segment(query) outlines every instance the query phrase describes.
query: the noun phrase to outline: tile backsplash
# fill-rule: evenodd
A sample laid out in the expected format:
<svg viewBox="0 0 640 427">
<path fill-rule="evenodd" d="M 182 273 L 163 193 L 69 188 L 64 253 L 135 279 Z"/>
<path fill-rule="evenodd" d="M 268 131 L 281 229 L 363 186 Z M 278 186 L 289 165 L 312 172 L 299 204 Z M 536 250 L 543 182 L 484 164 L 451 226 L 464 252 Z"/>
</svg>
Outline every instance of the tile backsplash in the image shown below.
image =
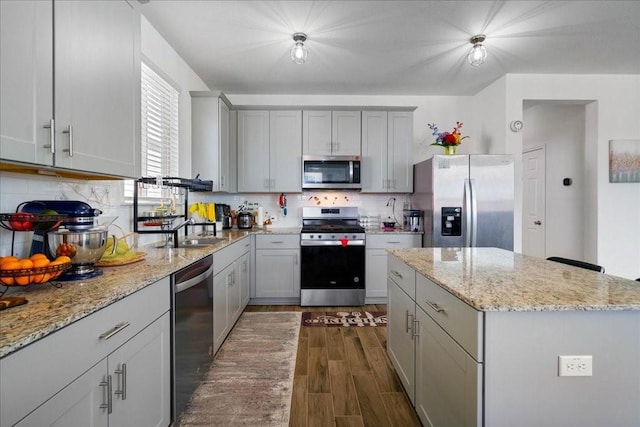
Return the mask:
<svg viewBox="0 0 640 427">
<path fill-rule="evenodd" d="M 133 230 L 133 211 L 130 200 L 125 199 L 123 181 L 106 181 L 80 180 L 40 175 L 30 175 L 6 172 L 0 172 L 0 212 L 5 213 L 14 212 L 20 203 L 31 200 L 77 200 L 85 202 L 103 212 L 98 220 L 107 220 L 115 217 L 113 233 L 117 235 L 122 232 L 126 233 Z M 278 201 L 280 193 L 266 194 L 262 193 L 240 194 L 206 193 L 189 193 L 189 203 L 198 202 L 209 202 L 230 204 L 232 210 L 237 210 L 241 205 L 262 206 L 265 217 L 270 216 L 273 221 L 272 228 L 301 226 L 301 214 L 303 206 L 358 206 L 360 215 L 380 215 L 382 219 L 395 216 L 396 220 L 401 224 L 403 207 L 408 198 L 405 194 L 366 194 L 346 191 L 326 192 L 318 191 L 287 194 L 287 216 L 279 206 Z M 0 255 L 9 255 L 24 256 L 28 255 L 32 236 L 31 232 L 13 232 L 0 228 Z M 140 245 L 161 240 L 163 236 L 155 234 L 140 235 Z M 390 208 L 395 197 L 395 212 Z"/>
</svg>

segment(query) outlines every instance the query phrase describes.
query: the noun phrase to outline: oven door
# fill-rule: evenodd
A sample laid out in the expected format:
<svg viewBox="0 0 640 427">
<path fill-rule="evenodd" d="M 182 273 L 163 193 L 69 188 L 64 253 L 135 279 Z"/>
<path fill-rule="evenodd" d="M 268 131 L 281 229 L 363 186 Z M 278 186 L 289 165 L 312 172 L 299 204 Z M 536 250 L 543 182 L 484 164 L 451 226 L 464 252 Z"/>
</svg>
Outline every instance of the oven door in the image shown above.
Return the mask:
<svg viewBox="0 0 640 427">
<path fill-rule="evenodd" d="M 363 305 L 365 293 L 365 245 L 353 245 L 342 246 L 339 241 L 334 244 L 301 246 L 301 305 L 332 306 Z"/>
</svg>

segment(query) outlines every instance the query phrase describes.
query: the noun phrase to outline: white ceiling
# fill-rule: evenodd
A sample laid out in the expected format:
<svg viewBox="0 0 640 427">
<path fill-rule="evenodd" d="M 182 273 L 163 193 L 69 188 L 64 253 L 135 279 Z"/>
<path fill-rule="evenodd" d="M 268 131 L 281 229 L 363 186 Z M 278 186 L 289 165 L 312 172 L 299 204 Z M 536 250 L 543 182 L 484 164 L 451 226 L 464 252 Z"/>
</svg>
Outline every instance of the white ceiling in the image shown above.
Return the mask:
<svg viewBox="0 0 640 427">
<path fill-rule="evenodd" d="M 230 1 L 186 1 L 152 0 L 141 6 L 142 13 L 211 89 L 219 89 L 227 93 L 248 94 L 472 95 L 506 73 L 640 74 L 640 0 L 616 1 Z M 470 36 L 486 33 L 487 62 L 479 67 L 472 67 L 466 61 Z M 293 32 L 307 32 L 309 55 L 306 64 L 296 65 L 289 58 Z"/>
</svg>

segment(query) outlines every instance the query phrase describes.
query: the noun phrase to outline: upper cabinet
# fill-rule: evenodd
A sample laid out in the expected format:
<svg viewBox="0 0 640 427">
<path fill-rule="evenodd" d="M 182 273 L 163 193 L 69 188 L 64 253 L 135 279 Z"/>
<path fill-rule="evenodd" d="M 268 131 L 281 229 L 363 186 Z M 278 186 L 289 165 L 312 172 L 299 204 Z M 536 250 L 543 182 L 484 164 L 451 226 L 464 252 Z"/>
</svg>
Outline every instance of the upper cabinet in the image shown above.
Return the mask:
<svg viewBox="0 0 640 427">
<path fill-rule="evenodd" d="M 323 156 L 330 155 L 336 156 L 343 155 L 359 156 L 361 153 L 361 111 L 338 111 L 316 110 L 305 110 L 303 113 L 303 154 Z"/>
<path fill-rule="evenodd" d="M 231 105 L 227 98 L 220 92 L 198 91 L 191 91 L 192 104 L 192 175 L 197 176 L 201 179 L 213 181 L 213 191 L 230 192 L 237 192 L 237 145 L 236 140 L 232 135 L 235 113 L 230 110 Z"/>
<path fill-rule="evenodd" d="M 362 183 L 362 192 L 377 193 L 411 193 L 413 189 L 413 111 L 362 111 L 362 165 L 361 169 Z"/>
<path fill-rule="evenodd" d="M 302 113 L 298 110 L 239 110 L 237 121 L 238 151 L 238 192 L 301 192 L 302 126 Z"/>
<path fill-rule="evenodd" d="M 1 35 L 0 58 L 0 86 L 2 94 L 0 114 L 0 155 L 2 159 L 108 175 L 134 177 L 140 175 L 140 18 L 138 10 L 126 1 L 37 1 L 0 2 Z"/>
</svg>

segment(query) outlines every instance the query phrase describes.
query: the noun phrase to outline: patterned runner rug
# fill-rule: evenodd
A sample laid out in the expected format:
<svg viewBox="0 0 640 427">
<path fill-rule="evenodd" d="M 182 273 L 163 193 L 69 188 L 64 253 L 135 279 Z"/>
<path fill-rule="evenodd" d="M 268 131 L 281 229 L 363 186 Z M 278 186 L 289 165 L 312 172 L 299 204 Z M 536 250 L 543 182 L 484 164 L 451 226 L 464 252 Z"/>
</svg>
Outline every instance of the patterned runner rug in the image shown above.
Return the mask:
<svg viewBox="0 0 640 427">
<path fill-rule="evenodd" d="M 386 326 L 387 322 L 387 312 L 363 312 L 355 311 L 353 312 L 303 312 L 301 324 L 303 326 L 356 327 L 371 326 L 369 327 Z"/>
<path fill-rule="evenodd" d="M 298 341 L 301 312 L 244 312 L 215 357 L 206 379 L 196 391 L 186 411 L 175 425 L 182 427 L 209 426 L 288 426 Z"/>
</svg>

